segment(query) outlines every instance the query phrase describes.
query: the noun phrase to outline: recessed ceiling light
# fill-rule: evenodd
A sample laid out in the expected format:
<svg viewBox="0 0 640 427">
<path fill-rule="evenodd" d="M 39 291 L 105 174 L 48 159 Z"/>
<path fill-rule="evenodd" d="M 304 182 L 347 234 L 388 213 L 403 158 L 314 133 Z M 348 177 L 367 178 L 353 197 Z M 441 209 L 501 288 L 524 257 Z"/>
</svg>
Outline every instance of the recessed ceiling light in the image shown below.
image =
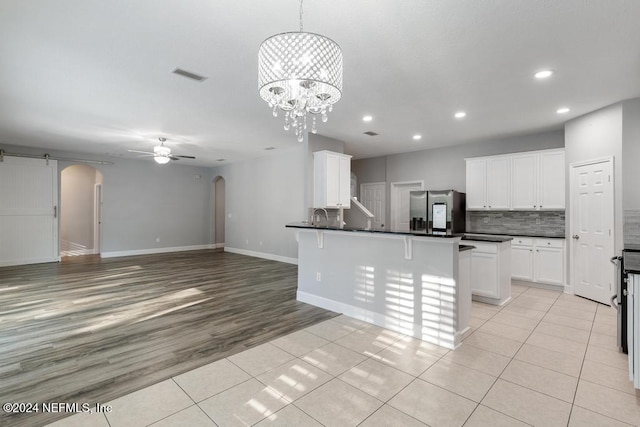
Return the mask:
<svg viewBox="0 0 640 427">
<path fill-rule="evenodd" d="M 561 108 L 559 108 L 556 112 L 559 114 L 564 114 L 569 112 L 570 110 L 569 108 L 565 107 Z"/>
<path fill-rule="evenodd" d="M 535 73 L 534 76 L 537 79 L 545 79 L 549 77 L 553 74 L 553 71 L 551 70 L 542 70 Z"/>
<path fill-rule="evenodd" d="M 467 112 L 461 111 L 454 113 L 454 117 L 460 119 L 465 117 Z"/>
<path fill-rule="evenodd" d="M 365 122 L 369 122 L 373 120 L 373 117 L 370 115 L 367 115 L 363 116 L 362 120 Z"/>
<path fill-rule="evenodd" d="M 422 136 L 418 134 L 414 134 L 416 135 L 413 135 L 413 139 L 415 140 L 419 140 L 423 137 Z"/>
</svg>

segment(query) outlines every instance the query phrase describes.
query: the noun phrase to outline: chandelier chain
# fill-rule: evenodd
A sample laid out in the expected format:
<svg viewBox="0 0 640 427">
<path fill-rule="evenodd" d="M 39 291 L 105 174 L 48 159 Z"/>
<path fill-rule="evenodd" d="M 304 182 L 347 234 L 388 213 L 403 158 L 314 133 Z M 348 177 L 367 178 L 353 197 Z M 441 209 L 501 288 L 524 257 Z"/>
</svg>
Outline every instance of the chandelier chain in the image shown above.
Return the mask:
<svg viewBox="0 0 640 427">
<path fill-rule="evenodd" d="M 303 32 L 303 0 L 300 0 L 299 16 L 299 20 L 300 32 Z"/>
</svg>

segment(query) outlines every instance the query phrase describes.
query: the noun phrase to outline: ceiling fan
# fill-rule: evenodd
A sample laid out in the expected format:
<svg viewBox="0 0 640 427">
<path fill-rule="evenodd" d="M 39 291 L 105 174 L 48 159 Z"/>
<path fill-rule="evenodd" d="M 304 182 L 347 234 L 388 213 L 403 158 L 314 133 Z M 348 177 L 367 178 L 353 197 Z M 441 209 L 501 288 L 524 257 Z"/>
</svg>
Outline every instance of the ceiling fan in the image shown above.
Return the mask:
<svg viewBox="0 0 640 427">
<path fill-rule="evenodd" d="M 141 157 L 153 156 L 154 160 L 159 164 L 165 164 L 172 160 L 179 160 L 180 158 L 191 159 L 195 159 L 195 157 L 193 156 L 177 155 L 171 154 L 171 148 L 163 146 L 166 138 L 160 136 L 159 140 L 161 144 L 154 147 L 153 152 L 142 151 L 134 150 L 127 150 L 130 152 L 144 154 Z"/>
</svg>

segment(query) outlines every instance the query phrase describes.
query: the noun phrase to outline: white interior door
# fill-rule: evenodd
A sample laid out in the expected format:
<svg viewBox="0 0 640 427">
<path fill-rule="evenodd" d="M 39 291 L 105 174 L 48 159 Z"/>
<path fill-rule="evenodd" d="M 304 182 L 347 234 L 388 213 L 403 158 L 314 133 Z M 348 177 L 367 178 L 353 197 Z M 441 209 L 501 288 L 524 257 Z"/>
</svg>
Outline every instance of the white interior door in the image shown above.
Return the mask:
<svg viewBox="0 0 640 427">
<path fill-rule="evenodd" d="M 58 192 L 57 161 L 4 156 L 0 166 L 0 266 L 15 265 L 58 261 L 58 223 L 57 214 Z"/>
<path fill-rule="evenodd" d="M 612 159 L 571 165 L 570 201 L 571 205 L 571 250 L 572 270 L 571 281 L 575 294 L 609 305 L 611 296 L 614 292 L 613 287 L 615 276 L 614 266 L 608 261 L 614 255 L 614 216 Z"/>
<path fill-rule="evenodd" d="M 381 228 L 385 227 L 386 219 L 386 182 L 379 182 L 375 183 L 363 183 L 360 187 L 360 193 L 361 197 L 360 201 L 374 216 L 373 222 L 372 224 L 373 228 Z"/>
<path fill-rule="evenodd" d="M 424 185 L 423 181 L 413 181 L 411 182 L 399 182 L 391 183 L 391 189 L 390 193 L 391 203 L 390 209 L 392 229 L 398 231 L 410 231 L 410 192 L 422 190 L 424 189 Z"/>
</svg>

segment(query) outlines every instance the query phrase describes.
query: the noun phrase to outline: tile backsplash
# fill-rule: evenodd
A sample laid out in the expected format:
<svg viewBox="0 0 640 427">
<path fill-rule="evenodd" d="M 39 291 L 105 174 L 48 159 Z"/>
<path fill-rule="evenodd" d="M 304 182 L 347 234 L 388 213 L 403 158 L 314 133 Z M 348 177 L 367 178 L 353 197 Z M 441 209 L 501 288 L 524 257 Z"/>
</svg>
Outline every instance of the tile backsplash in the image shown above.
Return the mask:
<svg viewBox="0 0 640 427">
<path fill-rule="evenodd" d="M 624 210 L 624 244 L 640 245 L 640 210 Z"/>
<path fill-rule="evenodd" d="M 466 216 L 466 228 L 468 233 L 474 233 L 505 234 L 509 235 L 532 236 L 561 237 L 565 236 L 565 211 L 467 211 Z"/>
</svg>

